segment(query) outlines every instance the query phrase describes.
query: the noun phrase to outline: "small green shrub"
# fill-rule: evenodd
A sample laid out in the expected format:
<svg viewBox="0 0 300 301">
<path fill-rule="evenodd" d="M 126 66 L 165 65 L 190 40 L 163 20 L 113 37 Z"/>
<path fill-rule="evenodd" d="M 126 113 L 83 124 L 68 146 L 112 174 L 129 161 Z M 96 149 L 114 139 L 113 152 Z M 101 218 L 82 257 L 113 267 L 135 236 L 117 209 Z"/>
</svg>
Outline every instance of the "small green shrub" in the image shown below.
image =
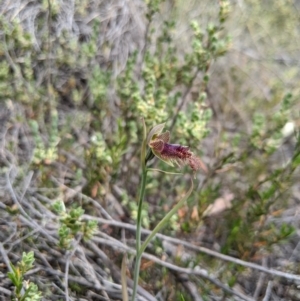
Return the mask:
<svg viewBox="0 0 300 301">
<path fill-rule="evenodd" d="M 14 296 L 11 300 L 18 301 L 37 301 L 42 300 L 42 293 L 38 289 L 37 285 L 32 282 L 24 280 L 25 273 L 33 268 L 34 257 L 34 253 L 32 251 L 28 253 L 23 252 L 22 259 L 15 267 L 12 263 L 10 266 L 13 272 L 9 272 L 8 275 L 9 278 L 12 282 L 15 288 Z"/>
</svg>

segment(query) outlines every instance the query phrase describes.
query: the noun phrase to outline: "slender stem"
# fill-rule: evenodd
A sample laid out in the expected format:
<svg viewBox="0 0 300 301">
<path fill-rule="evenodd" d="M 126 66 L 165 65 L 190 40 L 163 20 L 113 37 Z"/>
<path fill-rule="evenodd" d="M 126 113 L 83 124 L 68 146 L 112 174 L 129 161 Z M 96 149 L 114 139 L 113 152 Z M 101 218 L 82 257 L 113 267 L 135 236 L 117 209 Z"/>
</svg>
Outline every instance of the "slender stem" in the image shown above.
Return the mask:
<svg viewBox="0 0 300 301">
<path fill-rule="evenodd" d="M 145 170 L 142 174 L 141 187 L 139 200 L 138 209 L 137 221 L 136 242 L 136 256 L 134 274 L 134 283 L 132 297 L 132 301 L 135 301 L 135 299 L 137 291 L 139 275 L 141 256 L 140 252 L 139 252 L 141 244 L 141 238 L 142 218 L 142 206 L 145 193 L 146 180 L 147 176 L 147 170 Z"/>
<path fill-rule="evenodd" d="M 158 169 L 150 168 L 148 168 L 148 171 L 159 172 L 166 174 L 173 175 L 182 175 L 182 173 L 168 172 Z"/>
<path fill-rule="evenodd" d="M 146 181 L 147 175 L 147 171 L 145 162 L 146 150 L 146 128 L 144 120 L 143 121 L 144 130 L 143 133 L 143 140 L 141 154 L 141 158 L 142 174 L 140 192 L 138 204 L 137 220 L 136 241 L 136 258 L 134 272 L 134 280 L 132 296 L 132 301 L 135 301 L 136 296 L 137 292 L 139 275 L 141 258 L 140 252 L 139 252 L 141 244 L 141 240 L 142 218 L 142 207 L 145 194 Z"/>
</svg>

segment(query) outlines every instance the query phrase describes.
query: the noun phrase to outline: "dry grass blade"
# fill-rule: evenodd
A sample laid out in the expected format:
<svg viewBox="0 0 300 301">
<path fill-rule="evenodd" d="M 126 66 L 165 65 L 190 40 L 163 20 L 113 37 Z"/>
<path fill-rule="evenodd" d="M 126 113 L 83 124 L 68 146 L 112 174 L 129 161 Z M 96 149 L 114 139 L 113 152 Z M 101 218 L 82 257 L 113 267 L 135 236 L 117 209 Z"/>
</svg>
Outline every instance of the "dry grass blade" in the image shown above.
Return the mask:
<svg viewBox="0 0 300 301">
<path fill-rule="evenodd" d="M 121 274 L 122 293 L 123 301 L 129 301 L 127 286 L 127 278 L 126 274 L 127 264 L 127 255 L 128 254 L 124 253 L 122 261 Z"/>
</svg>

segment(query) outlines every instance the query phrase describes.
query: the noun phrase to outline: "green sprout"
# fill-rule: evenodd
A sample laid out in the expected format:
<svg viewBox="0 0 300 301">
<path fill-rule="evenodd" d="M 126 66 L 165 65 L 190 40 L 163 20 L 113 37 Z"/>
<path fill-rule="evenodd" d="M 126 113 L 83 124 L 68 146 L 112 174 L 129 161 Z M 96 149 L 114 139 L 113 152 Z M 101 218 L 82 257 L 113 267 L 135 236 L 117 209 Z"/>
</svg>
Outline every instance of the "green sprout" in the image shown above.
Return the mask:
<svg viewBox="0 0 300 301">
<path fill-rule="evenodd" d="M 12 272 L 8 272 L 8 276 L 11 281 L 15 287 L 13 301 L 38 301 L 42 299 L 42 293 L 38 289 L 37 285 L 29 281 L 25 281 L 24 277 L 26 273 L 33 268 L 34 258 L 34 254 L 32 250 L 31 252 L 27 253 L 23 252 L 22 258 L 20 262 L 19 261 L 15 267 L 12 263 L 10 263 L 11 271 Z"/>
<path fill-rule="evenodd" d="M 91 239 L 95 232 L 97 228 L 97 221 L 82 221 L 81 218 L 85 211 L 80 207 L 74 208 L 67 212 L 64 205 L 63 201 L 58 201 L 54 203 L 53 208 L 60 216 L 60 226 L 58 231 L 59 239 L 59 245 L 64 248 L 70 248 L 70 244 L 73 239 L 79 234 L 81 234 L 84 240 Z"/>
</svg>

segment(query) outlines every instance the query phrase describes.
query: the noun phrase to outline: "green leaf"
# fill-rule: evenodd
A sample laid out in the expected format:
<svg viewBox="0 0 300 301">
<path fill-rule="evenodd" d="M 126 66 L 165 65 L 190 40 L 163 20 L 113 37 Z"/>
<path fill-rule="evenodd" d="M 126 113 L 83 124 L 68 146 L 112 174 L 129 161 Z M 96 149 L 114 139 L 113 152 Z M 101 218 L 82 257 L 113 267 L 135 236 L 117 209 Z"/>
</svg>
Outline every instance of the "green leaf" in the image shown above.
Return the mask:
<svg viewBox="0 0 300 301">
<path fill-rule="evenodd" d="M 15 286 L 17 286 L 17 280 L 16 275 L 12 272 L 8 272 L 7 274 L 9 279 L 10 279 Z"/>
</svg>

